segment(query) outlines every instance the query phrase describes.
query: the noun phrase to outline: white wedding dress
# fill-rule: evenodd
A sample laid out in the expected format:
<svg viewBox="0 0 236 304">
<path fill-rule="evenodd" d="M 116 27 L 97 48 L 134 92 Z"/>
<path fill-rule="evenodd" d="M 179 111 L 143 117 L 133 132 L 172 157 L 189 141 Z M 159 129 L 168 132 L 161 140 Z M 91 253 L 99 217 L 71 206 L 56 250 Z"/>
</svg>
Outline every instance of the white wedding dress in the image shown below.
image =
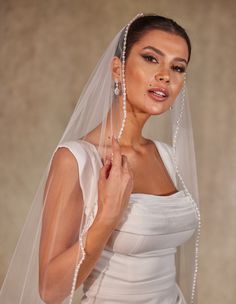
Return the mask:
<svg viewBox="0 0 236 304">
<path fill-rule="evenodd" d="M 182 244 L 192 236 L 197 226 L 197 220 L 194 208 L 188 196 L 182 190 L 170 195 L 166 196 L 138 193 L 132 193 L 130 199 L 128 207 L 125 211 L 120 225 L 114 230 L 100 257 L 96 263 L 94 268 L 84 283 L 83 288 L 84 294 L 81 301 L 82 304 L 181 304 L 186 303 L 182 293 L 176 282 L 176 270 L 175 259 L 176 247 Z M 61 146 L 67 146 L 77 159 L 79 167 L 82 167 L 80 175 L 89 173 L 85 169 L 86 162 L 93 162 L 92 169 L 98 171 L 102 164 L 95 145 L 79 139 L 77 142 L 70 142 L 62 144 Z M 171 155 L 172 151 L 170 146 L 163 142 L 155 140 L 155 143 L 164 164 L 176 187 L 176 176 Z M 91 165 L 89 170 L 87 167 L 91 175 Z M 98 176 L 98 172 L 93 176 Z M 82 190 L 85 191 L 85 185 Z"/>
</svg>

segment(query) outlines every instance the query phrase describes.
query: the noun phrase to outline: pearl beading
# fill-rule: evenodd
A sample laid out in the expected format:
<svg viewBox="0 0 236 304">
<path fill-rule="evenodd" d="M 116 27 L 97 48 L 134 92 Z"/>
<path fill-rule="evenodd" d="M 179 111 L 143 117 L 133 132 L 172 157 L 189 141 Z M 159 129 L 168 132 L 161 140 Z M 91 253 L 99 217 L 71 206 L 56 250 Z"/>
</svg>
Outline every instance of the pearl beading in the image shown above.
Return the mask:
<svg viewBox="0 0 236 304">
<path fill-rule="evenodd" d="M 76 288 L 76 283 L 79 270 L 81 265 L 84 260 L 86 255 L 83 244 L 83 238 L 84 234 L 85 234 L 92 223 L 92 222 L 94 218 L 94 213 L 92 213 L 89 218 L 84 227 L 79 237 L 79 247 L 81 248 L 82 256 L 81 260 L 79 262 L 76 266 L 73 277 L 72 286 L 69 299 L 69 304 L 72 304 L 73 299 L 75 290 Z"/>
<path fill-rule="evenodd" d="M 127 36 L 130 25 L 134 22 L 133 21 L 140 17 L 144 15 L 143 13 L 139 13 L 128 23 L 125 29 L 124 39 L 123 43 L 122 56 L 122 67 L 121 71 L 122 75 L 122 91 L 123 107 L 122 105 L 123 111 L 123 118 L 122 123 L 117 139 L 119 141 L 124 130 L 126 118 L 127 117 L 126 106 L 126 93 L 125 74 L 125 58 L 126 50 Z"/>
<path fill-rule="evenodd" d="M 184 106 L 185 93 L 186 77 L 186 72 L 184 75 L 184 83 L 182 91 L 181 110 L 179 116 L 177 120 L 177 125 L 174 133 L 172 146 L 173 144 L 174 153 L 173 158 L 176 172 L 183 186 L 185 194 L 189 196 L 191 203 L 193 204 L 198 222 L 197 234 L 195 244 L 195 251 L 194 270 L 193 281 L 191 295 L 191 304 L 193 304 L 196 290 L 196 286 L 198 269 L 199 247 L 200 234 L 201 230 L 201 222 L 200 211 L 197 204 L 193 199 L 185 184 L 183 179 L 179 171 L 175 154 L 176 152 L 176 145 L 177 137 L 179 129 L 180 122 L 183 114 Z M 122 55 L 122 84 L 123 106 L 123 119 L 121 128 L 118 137 L 118 142 L 124 130 L 127 113 L 126 112 L 126 97 L 125 74 L 125 56 L 127 37 L 128 30 L 131 23 L 138 17 L 144 14 L 138 14 L 126 27 L 124 38 L 124 41 Z M 112 154 L 112 161 L 113 159 L 113 152 Z M 173 109 L 173 106 L 170 108 Z"/>
<path fill-rule="evenodd" d="M 124 129 L 126 117 L 126 96 L 125 75 L 125 55 L 126 45 L 128 30 L 133 21 L 138 18 L 144 15 L 145 14 L 141 13 L 135 16 L 128 24 L 125 29 L 124 41 L 122 53 L 122 86 L 123 106 L 123 110 L 124 114 L 123 116 L 122 125 L 119 133 L 118 140 L 119 141 Z M 73 299 L 76 286 L 76 283 L 79 270 L 81 265 L 85 258 L 86 254 L 83 245 L 83 237 L 87 230 L 90 226 L 93 220 L 94 216 L 93 212 L 89 218 L 82 231 L 79 237 L 79 245 L 81 249 L 82 257 L 78 264 L 76 265 L 74 273 L 72 282 L 72 286 L 69 299 L 69 304 L 72 304 Z M 112 154 L 112 158 L 113 160 L 113 156 Z"/>
<path fill-rule="evenodd" d="M 191 300 L 190 304 L 194 304 L 194 299 L 196 290 L 196 286 L 198 270 L 199 262 L 198 264 L 199 254 L 199 244 L 201 229 L 201 219 L 200 212 L 199 208 L 197 204 L 193 199 L 192 196 L 188 190 L 180 173 L 179 170 L 177 163 L 176 156 L 176 144 L 180 121 L 182 117 L 184 108 L 185 91 L 186 79 L 185 77 L 184 82 L 183 89 L 182 89 L 181 110 L 179 116 L 177 120 L 177 125 L 174 134 L 173 139 L 173 143 L 172 143 L 174 151 L 173 160 L 174 160 L 175 168 L 177 174 L 183 186 L 185 194 L 189 196 L 191 202 L 195 210 L 196 216 L 198 221 L 198 225 L 196 235 L 195 246 L 194 267 L 193 281 L 191 295 Z"/>
<path fill-rule="evenodd" d="M 180 121 L 182 117 L 184 108 L 185 86 L 186 79 L 184 79 L 184 85 L 182 91 L 182 98 L 181 109 L 179 117 L 177 121 L 177 126 L 174 133 L 173 140 L 174 155 L 173 156 L 176 172 L 178 174 L 179 178 L 182 183 L 185 193 L 189 196 L 192 203 L 195 209 L 196 215 L 198 220 L 198 224 L 196 240 L 195 245 L 195 267 L 194 271 L 191 298 L 191 304 L 194 304 L 194 301 L 196 286 L 198 268 L 199 248 L 199 242 L 200 236 L 201 222 L 200 211 L 196 203 L 193 199 L 185 184 L 181 175 L 179 171 L 177 163 L 175 154 L 176 150 L 176 144 L 177 136 L 179 128 Z M 123 48 L 122 55 L 122 86 L 123 108 L 123 116 L 122 125 L 117 139 L 119 141 L 122 134 L 124 130 L 126 118 L 127 117 L 126 108 L 126 96 L 125 73 L 125 58 L 126 46 L 128 30 L 133 21 L 138 18 L 145 14 L 141 13 L 136 16 L 130 21 L 126 27 L 125 31 Z M 81 265 L 85 258 L 85 251 L 83 245 L 83 237 L 87 230 L 90 226 L 94 218 L 93 214 L 91 214 L 80 235 L 79 239 L 79 243 L 82 253 L 82 257 L 75 269 L 73 278 L 71 291 L 69 299 L 69 304 L 72 304 L 73 299 L 75 290 L 78 273 Z"/>
</svg>

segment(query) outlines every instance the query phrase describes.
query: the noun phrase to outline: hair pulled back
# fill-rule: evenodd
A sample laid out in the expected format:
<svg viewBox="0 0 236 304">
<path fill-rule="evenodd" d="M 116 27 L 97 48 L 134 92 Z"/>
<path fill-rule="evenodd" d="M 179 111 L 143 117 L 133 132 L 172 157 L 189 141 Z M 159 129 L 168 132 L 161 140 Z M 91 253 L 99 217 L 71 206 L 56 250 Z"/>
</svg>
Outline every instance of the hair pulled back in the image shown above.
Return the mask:
<svg viewBox="0 0 236 304">
<path fill-rule="evenodd" d="M 186 41 L 188 48 L 189 55 L 188 58 L 188 63 L 191 56 L 191 44 L 190 39 L 184 28 L 180 26 L 177 22 L 169 18 L 157 15 L 145 15 L 138 18 L 133 21 L 130 26 L 128 32 L 126 44 L 126 58 L 128 58 L 130 51 L 135 43 L 136 43 L 147 33 L 152 30 L 159 30 L 163 31 L 177 35 L 181 37 Z M 122 49 L 124 37 L 125 29 L 124 29 L 116 51 L 114 56 L 121 58 Z"/>
</svg>

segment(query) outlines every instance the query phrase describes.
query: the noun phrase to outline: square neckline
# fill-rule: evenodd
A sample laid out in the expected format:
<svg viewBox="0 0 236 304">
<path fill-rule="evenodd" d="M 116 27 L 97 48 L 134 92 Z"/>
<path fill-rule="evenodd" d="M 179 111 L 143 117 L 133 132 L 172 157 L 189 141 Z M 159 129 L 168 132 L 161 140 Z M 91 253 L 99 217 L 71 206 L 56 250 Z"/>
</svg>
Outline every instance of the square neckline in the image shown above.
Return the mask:
<svg viewBox="0 0 236 304">
<path fill-rule="evenodd" d="M 130 194 L 130 197 L 141 196 L 155 197 L 166 198 L 170 198 L 177 195 L 185 191 L 183 190 L 178 190 L 178 191 L 168 195 L 158 195 L 150 193 L 134 192 Z M 159 151 L 158 145 L 160 145 L 160 141 L 156 140 L 151 140 L 151 141 L 154 145 L 156 150 L 160 157 L 164 167 L 168 174 L 173 184 L 175 184 L 174 183 L 171 177 L 167 168 L 160 152 Z M 100 164 L 103 165 L 102 160 L 101 162 L 100 156 L 97 149 L 95 145 L 87 141 L 82 139 L 78 139 L 78 140 L 86 143 L 90 146 L 92 146 L 93 150 L 94 150 L 96 155 L 99 160 Z"/>
</svg>

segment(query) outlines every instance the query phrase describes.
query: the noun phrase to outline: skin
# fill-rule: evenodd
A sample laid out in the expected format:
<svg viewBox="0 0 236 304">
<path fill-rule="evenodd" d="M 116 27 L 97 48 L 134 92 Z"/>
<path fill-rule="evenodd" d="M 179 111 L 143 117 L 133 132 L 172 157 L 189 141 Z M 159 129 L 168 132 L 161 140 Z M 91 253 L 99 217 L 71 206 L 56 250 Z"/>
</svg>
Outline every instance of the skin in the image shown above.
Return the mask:
<svg viewBox="0 0 236 304">
<path fill-rule="evenodd" d="M 128 204 L 131 192 L 150 193 L 160 195 L 164 195 L 177 192 L 168 174 L 157 150 L 151 141 L 141 136 L 143 126 L 151 115 L 160 115 L 169 109 L 183 85 L 184 75 L 176 70 L 176 66 L 183 68 L 187 68 L 188 50 L 187 45 L 184 39 L 176 35 L 157 30 L 153 30 L 146 34 L 133 46 L 126 62 L 127 106 L 127 121 L 123 135 L 119 143 L 107 132 L 107 138 L 110 142 L 108 150 L 113 153 L 113 161 L 108 157 L 99 171 L 98 190 L 98 210 L 93 223 L 88 231 L 85 246 L 86 255 L 79 271 L 76 284 L 76 289 L 84 282 L 93 269 L 112 233 L 119 223 Z M 39 289 L 40 295 L 44 302 L 50 304 L 59 303 L 70 294 L 72 277 L 74 272 L 74 263 L 80 249 L 79 242 L 75 240 L 82 217 L 83 198 L 77 162 L 72 153 L 66 147 L 60 147 L 56 151 L 52 160 L 49 174 L 45 188 L 44 199 L 44 208 L 39 256 Z M 147 91 L 152 87 L 161 86 L 169 89 L 169 97 L 164 103 L 156 102 L 149 96 Z M 121 80 L 121 64 L 119 58 L 114 57 L 112 64 L 113 79 Z M 86 136 L 86 140 L 96 146 L 99 141 L 100 125 Z M 157 49 L 162 53 L 158 54 L 152 49 L 144 49 L 148 46 Z M 122 96 L 118 100 L 118 107 L 122 108 Z M 58 228 L 55 234 L 55 224 Z M 142 58 L 143 55 L 152 57 Z M 109 130 L 109 119 L 107 129 Z"/>
<path fill-rule="evenodd" d="M 185 71 L 187 67 L 188 53 L 188 48 L 185 40 L 181 37 L 173 34 L 158 30 L 153 30 L 142 36 L 144 37 L 133 46 L 126 61 L 126 68 L 125 75 L 126 79 L 127 101 L 127 118 L 125 130 L 120 142 L 121 145 L 137 145 L 144 141 L 140 134 L 147 119 L 152 115 L 159 115 L 167 111 L 172 104 L 183 86 L 184 76 L 183 70 Z M 154 101 L 147 95 L 147 89 L 159 86 L 169 89 L 169 98 L 163 103 Z M 113 62 L 113 78 L 121 81 L 121 63 L 119 58 L 114 57 Z M 148 46 L 161 51 L 163 55 L 158 54 Z M 120 104 L 122 101 L 120 96 Z"/>
<path fill-rule="evenodd" d="M 177 191 L 174 186 L 166 170 L 158 152 L 151 141 L 142 137 L 142 129 L 147 120 L 153 115 L 159 115 L 167 111 L 174 102 L 184 83 L 184 75 L 186 71 L 189 53 L 186 41 L 180 36 L 170 33 L 158 30 L 152 30 L 145 34 L 132 48 L 126 61 L 126 68 L 125 72 L 127 97 L 127 115 L 125 128 L 120 141 L 121 153 L 127 156 L 134 175 L 134 187 L 133 192 L 138 192 L 155 194 L 160 195 L 167 195 Z M 168 99 L 163 102 L 157 102 L 147 94 L 148 89 L 159 87 L 167 89 L 169 94 Z M 113 78 L 121 81 L 121 63 L 119 58 L 114 57 L 113 62 Z M 122 95 L 119 98 L 120 109 L 122 106 Z"/>
</svg>

